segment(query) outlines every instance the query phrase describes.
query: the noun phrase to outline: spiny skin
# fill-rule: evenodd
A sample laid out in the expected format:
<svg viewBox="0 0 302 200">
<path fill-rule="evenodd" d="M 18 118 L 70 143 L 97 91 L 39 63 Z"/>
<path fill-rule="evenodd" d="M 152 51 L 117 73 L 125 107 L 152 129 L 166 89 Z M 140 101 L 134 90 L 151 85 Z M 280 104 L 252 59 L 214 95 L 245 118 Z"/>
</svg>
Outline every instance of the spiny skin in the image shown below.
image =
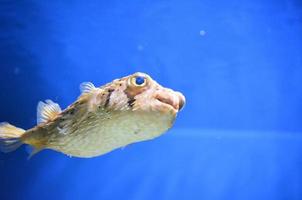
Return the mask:
<svg viewBox="0 0 302 200">
<path fill-rule="evenodd" d="M 77 101 L 56 116 L 56 117 L 29 130 L 22 136 L 22 141 L 33 146 L 38 149 L 52 149 L 72 156 L 81 157 L 92 157 L 104 154 L 117 148 L 125 146 L 129 144 L 154 138 L 159 136 L 172 126 L 178 112 L 183 106 L 185 102 L 184 96 L 180 93 L 163 87 L 156 82 L 149 76 L 143 73 L 135 73 L 135 74 L 116 80 L 101 87 L 93 89 L 82 94 Z M 137 77 L 143 77 L 145 81 L 143 85 L 137 85 L 135 81 Z"/>
</svg>

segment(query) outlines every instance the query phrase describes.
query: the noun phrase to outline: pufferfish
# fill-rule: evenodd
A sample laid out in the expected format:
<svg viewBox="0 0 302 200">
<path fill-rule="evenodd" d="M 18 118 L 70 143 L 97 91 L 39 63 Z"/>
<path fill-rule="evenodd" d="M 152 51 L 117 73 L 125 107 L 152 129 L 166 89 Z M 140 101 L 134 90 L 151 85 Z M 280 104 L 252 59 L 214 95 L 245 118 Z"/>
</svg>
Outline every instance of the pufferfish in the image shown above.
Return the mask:
<svg viewBox="0 0 302 200">
<path fill-rule="evenodd" d="M 23 144 L 27 144 L 33 147 L 32 155 L 44 149 L 49 149 L 63 153 L 70 156 L 86 158 L 102 155 L 118 148 L 123 147 L 129 144 L 152 139 L 161 135 L 172 127 L 178 112 L 182 109 L 185 103 L 185 98 L 183 94 L 162 86 L 155 81 L 148 75 L 144 73 L 137 72 L 135 74 L 111 81 L 112 82 L 100 87 L 96 87 L 90 82 L 81 83 L 80 88 L 82 92 L 76 101 L 62 111 L 59 105 L 50 100 L 43 102 L 39 102 L 37 109 L 37 119 L 38 125 L 33 128 L 28 130 L 24 130 L 11 125 L 5 122 L 0 124 L 0 150 L 3 152 L 10 152 L 15 150 Z"/>
</svg>

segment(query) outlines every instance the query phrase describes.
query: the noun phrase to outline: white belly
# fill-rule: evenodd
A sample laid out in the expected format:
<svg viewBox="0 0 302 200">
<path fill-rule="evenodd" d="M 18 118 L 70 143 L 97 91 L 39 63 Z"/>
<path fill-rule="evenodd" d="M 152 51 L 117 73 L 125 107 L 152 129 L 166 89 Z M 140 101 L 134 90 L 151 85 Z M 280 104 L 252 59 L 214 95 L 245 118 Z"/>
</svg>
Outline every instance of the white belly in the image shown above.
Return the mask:
<svg viewBox="0 0 302 200">
<path fill-rule="evenodd" d="M 171 115 L 163 115 L 159 113 L 139 113 L 130 111 L 128 112 L 118 112 L 110 114 L 110 120 L 106 117 L 96 117 L 83 121 L 74 132 L 65 136 L 57 137 L 49 146 L 49 148 L 59 151 L 72 156 L 81 157 L 92 157 L 104 154 L 117 148 L 125 146 L 129 144 L 154 138 L 159 136 L 171 127 L 175 116 Z"/>
</svg>

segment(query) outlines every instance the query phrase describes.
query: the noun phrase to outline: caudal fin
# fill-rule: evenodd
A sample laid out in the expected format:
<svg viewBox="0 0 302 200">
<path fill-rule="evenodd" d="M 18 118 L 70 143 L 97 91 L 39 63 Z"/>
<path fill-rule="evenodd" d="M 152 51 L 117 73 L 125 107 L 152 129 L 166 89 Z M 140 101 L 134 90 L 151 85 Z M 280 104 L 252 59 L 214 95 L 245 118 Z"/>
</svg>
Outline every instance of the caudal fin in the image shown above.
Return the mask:
<svg viewBox="0 0 302 200">
<path fill-rule="evenodd" d="M 21 136 L 25 133 L 25 130 L 21 129 L 11 125 L 8 123 L 0 123 L 0 151 L 6 153 L 10 152 L 15 150 L 23 144 L 21 140 Z"/>
</svg>

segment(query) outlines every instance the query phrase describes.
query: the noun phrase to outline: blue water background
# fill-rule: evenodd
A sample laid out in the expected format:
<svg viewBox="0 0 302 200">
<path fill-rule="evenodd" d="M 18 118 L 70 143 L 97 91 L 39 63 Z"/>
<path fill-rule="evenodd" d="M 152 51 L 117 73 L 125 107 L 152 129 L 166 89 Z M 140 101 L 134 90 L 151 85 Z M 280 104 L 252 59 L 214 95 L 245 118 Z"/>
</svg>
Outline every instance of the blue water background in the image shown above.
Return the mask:
<svg viewBox="0 0 302 200">
<path fill-rule="evenodd" d="M 97 85 L 102 85 L 114 79 L 139 71 L 146 72 L 163 85 L 183 92 L 187 99 L 187 105 L 179 115 L 174 127 L 165 135 L 155 140 L 131 145 L 103 156 L 90 159 L 70 158 L 62 154 L 47 150 L 27 161 L 27 154 L 24 147 L 11 154 L 0 154 L 0 200 L 36 199 L 51 200 L 75 200 L 79 199 L 104 200 L 118 199 L 129 200 L 176 200 L 180 199 L 227 200 L 302 200 L 302 29 L 302 2 L 298 0 L 149 0 L 72 1 L 2 0 L 0 6 L 0 121 L 6 121 L 23 128 L 32 128 L 36 122 L 36 106 L 38 101 L 48 99 L 56 101 L 64 108 L 76 99 L 79 94 L 78 85 L 84 81 L 91 81 Z"/>
</svg>

